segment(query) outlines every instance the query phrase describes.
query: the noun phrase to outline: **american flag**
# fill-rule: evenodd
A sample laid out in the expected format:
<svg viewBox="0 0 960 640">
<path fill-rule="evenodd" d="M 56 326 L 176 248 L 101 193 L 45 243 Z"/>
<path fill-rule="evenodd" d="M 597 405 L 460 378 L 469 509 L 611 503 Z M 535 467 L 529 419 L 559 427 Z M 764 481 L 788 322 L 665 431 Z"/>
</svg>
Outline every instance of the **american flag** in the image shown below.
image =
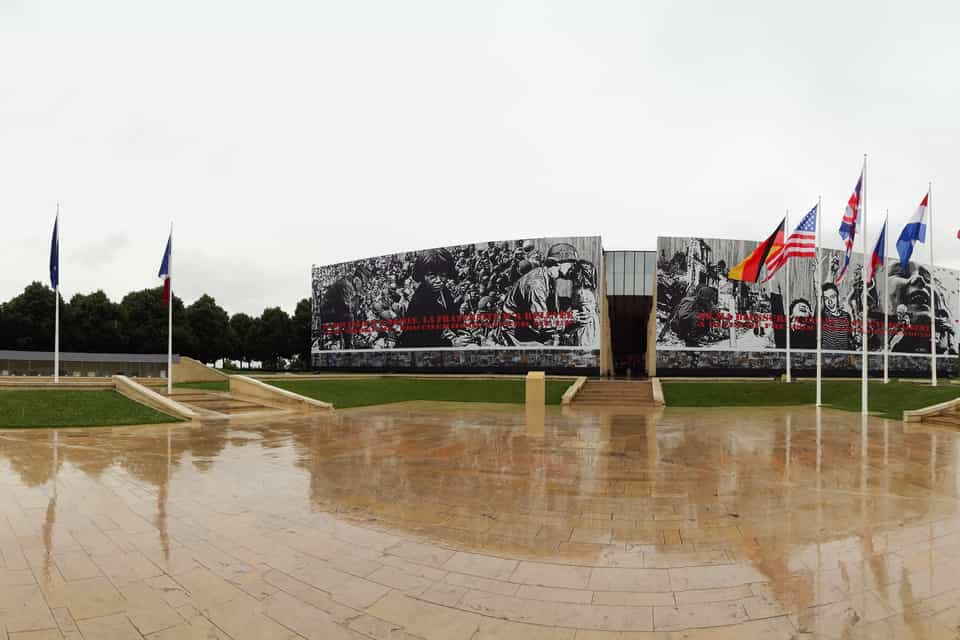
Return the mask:
<svg viewBox="0 0 960 640">
<path fill-rule="evenodd" d="M 767 282 L 787 263 L 788 258 L 816 258 L 816 243 L 817 205 L 815 205 L 803 218 L 787 239 L 783 247 L 774 255 L 768 258 L 766 265 L 767 273 L 762 282 Z"/>
<path fill-rule="evenodd" d="M 861 195 L 861 189 L 863 176 L 862 172 L 860 177 L 846 207 L 839 231 L 839 233 L 845 244 L 845 253 L 843 265 L 835 279 L 835 283 L 840 283 L 846 273 L 850 263 L 853 250 L 860 209 Z"/>
</svg>

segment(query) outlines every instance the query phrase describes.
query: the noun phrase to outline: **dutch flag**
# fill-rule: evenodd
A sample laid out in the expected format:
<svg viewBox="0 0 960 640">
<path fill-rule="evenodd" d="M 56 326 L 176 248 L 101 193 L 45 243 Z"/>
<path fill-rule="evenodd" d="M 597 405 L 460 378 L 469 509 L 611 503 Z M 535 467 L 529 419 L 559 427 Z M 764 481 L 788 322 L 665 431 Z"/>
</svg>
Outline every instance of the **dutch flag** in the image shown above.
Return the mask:
<svg viewBox="0 0 960 640">
<path fill-rule="evenodd" d="M 925 220 L 928 207 L 929 192 L 925 196 L 915 212 L 911 217 L 903 229 L 896 243 L 896 248 L 901 260 L 901 265 L 905 269 L 910 260 L 915 242 L 925 243 L 927 225 Z"/>
</svg>

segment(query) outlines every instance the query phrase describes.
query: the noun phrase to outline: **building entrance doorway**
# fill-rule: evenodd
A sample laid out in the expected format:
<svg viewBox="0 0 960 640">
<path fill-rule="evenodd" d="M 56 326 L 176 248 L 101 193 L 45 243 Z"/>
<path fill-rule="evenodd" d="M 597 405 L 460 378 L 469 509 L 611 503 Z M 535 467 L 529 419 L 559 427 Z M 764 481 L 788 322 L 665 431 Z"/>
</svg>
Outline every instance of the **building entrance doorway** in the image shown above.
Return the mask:
<svg viewBox="0 0 960 640">
<path fill-rule="evenodd" d="M 647 351 L 647 328 L 652 306 L 652 296 L 608 296 L 608 307 L 611 335 L 613 362 L 613 376 L 618 377 L 645 377 L 647 373 L 646 363 Z"/>
</svg>

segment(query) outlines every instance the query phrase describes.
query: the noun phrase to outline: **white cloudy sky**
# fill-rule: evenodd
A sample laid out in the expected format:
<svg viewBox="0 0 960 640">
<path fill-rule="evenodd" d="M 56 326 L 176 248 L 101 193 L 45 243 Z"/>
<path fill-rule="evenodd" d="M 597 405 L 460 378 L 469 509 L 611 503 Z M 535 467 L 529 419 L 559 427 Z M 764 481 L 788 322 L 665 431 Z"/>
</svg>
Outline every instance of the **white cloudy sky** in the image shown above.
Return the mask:
<svg viewBox="0 0 960 640">
<path fill-rule="evenodd" d="M 277 304 L 289 310 L 309 291 L 309 265 L 443 244 L 542 235 L 601 234 L 606 248 L 653 249 L 657 235 L 758 238 L 770 231 L 786 208 L 798 214 L 824 195 L 826 243 L 839 247 L 836 226 L 867 152 L 870 238 L 885 208 L 899 227 L 933 180 L 937 263 L 956 266 L 958 224 L 958 16 L 956 3 L 707 1 L 535 2 L 368 1 L 108 0 L 0 0 L 0 205 L 4 240 L 0 258 L 0 299 L 9 298 L 34 279 L 45 280 L 50 228 L 56 201 L 62 202 L 62 285 L 66 295 L 102 288 L 116 300 L 129 290 L 153 286 L 168 226 L 175 221 L 177 290 L 188 302 L 207 291 L 231 311 L 257 312 Z"/>
</svg>

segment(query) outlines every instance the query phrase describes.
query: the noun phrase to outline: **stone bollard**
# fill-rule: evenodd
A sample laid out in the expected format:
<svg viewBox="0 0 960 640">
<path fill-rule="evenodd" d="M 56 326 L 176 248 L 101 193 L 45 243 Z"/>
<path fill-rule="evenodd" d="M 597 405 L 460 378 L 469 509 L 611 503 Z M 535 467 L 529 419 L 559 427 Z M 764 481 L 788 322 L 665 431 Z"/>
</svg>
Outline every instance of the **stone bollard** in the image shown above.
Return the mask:
<svg viewBox="0 0 960 640">
<path fill-rule="evenodd" d="M 528 372 L 525 383 L 526 422 L 528 435 L 540 436 L 544 435 L 545 411 L 545 372 Z"/>
</svg>

